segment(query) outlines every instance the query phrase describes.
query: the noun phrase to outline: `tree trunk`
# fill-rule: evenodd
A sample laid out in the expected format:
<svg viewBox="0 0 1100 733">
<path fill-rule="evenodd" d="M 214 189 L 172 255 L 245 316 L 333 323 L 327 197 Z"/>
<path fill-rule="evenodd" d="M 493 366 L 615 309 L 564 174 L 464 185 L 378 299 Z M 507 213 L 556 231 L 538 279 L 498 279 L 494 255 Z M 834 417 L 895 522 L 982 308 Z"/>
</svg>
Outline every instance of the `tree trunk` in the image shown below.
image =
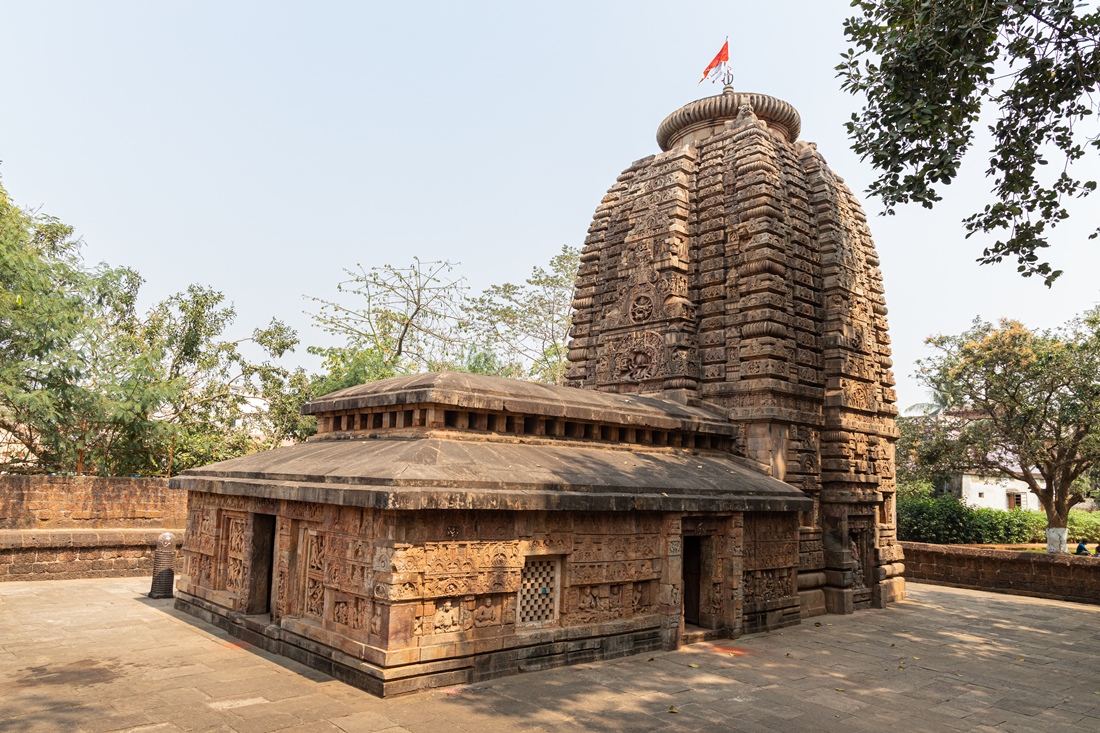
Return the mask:
<svg viewBox="0 0 1100 733">
<path fill-rule="evenodd" d="M 1046 530 L 1046 537 L 1047 543 L 1046 552 L 1053 554 L 1063 554 L 1068 553 L 1067 540 L 1068 530 L 1064 527 L 1048 527 Z"/>
<path fill-rule="evenodd" d="M 169 450 L 166 477 L 170 478 L 172 474 L 174 456 L 174 452 L 176 441 L 176 435 L 173 433 Z"/>
<path fill-rule="evenodd" d="M 1056 489 L 1052 492 L 1053 500 L 1049 502 L 1042 501 L 1043 497 L 1040 497 L 1047 515 L 1048 523 L 1046 532 L 1047 544 L 1046 552 L 1054 554 L 1068 553 L 1067 541 L 1068 507 L 1068 500 Z"/>
</svg>

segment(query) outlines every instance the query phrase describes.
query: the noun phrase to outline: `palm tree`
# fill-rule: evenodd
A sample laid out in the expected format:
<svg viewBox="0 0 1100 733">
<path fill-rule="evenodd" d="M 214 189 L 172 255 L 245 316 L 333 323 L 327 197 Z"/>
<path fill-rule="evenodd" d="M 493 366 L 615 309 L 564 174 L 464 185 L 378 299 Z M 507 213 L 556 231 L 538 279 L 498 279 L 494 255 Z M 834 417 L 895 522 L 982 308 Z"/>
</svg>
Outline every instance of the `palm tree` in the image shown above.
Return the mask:
<svg viewBox="0 0 1100 733">
<path fill-rule="evenodd" d="M 910 415 L 939 416 L 947 413 L 953 405 L 953 400 L 950 393 L 934 388 L 929 393 L 931 401 L 922 403 L 918 403 L 907 408 L 906 413 Z"/>
</svg>

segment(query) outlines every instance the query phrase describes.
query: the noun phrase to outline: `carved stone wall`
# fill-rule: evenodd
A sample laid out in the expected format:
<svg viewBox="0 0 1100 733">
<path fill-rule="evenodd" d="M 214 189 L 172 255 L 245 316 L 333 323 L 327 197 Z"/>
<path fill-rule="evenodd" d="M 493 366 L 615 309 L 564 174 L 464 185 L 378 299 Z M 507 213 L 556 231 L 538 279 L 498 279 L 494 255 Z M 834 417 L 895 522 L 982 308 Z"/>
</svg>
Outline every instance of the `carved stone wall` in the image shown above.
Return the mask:
<svg viewBox="0 0 1100 733">
<path fill-rule="evenodd" d="M 876 571 L 900 559 L 894 526 L 895 392 L 881 272 L 865 217 L 855 197 L 811 144 L 797 140 L 798 113 L 780 99 L 728 92 L 695 102 L 668 116 L 658 135 L 665 152 L 637 161 L 623 172 L 596 210 L 581 257 L 576 290 L 568 377 L 572 386 L 618 392 L 655 393 L 711 408 L 739 426 L 738 452 L 771 467 L 773 475 L 799 488 L 814 500 L 814 510 L 803 514 L 798 581 L 804 615 L 886 602 L 902 591 Z M 865 578 L 866 589 L 856 588 L 856 568 Z"/>
<path fill-rule="evenodd" d="M 501 638 L 539 629 L 626 624 L 630 628 L 667 629 L 666 638 L 677 639 L 680 621 L 679 517 L 653 512 L 616 513 L 453 511 L 411 513 L 190 492 L 192 536 L 188 540 L 179 591 L 234 611 L 244 612 L 257 578 L 253 576 L 253 513 L 276 515 L 270 613 L 286 629 L 382 665 L 406 664 L 454 654 L 454 644 L 462 642 L 465 656 L 501 648 Z M 552 617 L 527 625 L 516 614 L 525 564 L 543 559 L 554 563 Z M 734 572 L 735 557 L 731 556 L 710 572 L 719 585 Z M 724 622 L 732 623 L 739 607 L 714 602 Z M 729 517 L 720 522 L 724 541 Z"/>
</svg>

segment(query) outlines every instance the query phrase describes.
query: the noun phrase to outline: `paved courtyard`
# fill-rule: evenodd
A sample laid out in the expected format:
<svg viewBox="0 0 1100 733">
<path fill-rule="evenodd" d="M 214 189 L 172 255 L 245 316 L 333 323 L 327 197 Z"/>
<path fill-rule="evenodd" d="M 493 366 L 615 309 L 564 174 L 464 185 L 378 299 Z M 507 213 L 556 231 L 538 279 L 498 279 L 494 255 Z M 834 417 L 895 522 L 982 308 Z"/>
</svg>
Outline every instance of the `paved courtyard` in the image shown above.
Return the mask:
<svg viewBox="0 0 1100 733">
<path fill-rule="evenodd" d="M 807 731 L 1100 731 L 1100 611 L 1099 607 L 911 584 L 910 599 L 887 610 L 864 611 L 848 617 L 822 616 L 795 628 L 655 654 L 521 675 L 485 683 L 381 700 L 314 671 L 256 649 L 176 611 L 170 601 L 148 600 L 149 578 L 0 583 L 0 731 L 264 732 L 429 733 L 512 731 L 742 731 L 760 733 Z"/>
</svg>

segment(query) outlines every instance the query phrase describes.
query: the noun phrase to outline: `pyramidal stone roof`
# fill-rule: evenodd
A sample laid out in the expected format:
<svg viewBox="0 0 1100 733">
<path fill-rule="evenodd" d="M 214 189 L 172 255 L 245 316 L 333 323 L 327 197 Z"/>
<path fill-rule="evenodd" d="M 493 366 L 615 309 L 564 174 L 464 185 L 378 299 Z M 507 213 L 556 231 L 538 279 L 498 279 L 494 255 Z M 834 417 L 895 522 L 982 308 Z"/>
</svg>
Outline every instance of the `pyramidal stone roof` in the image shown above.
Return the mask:
<svg viewBox="0 0 1100 733">
<path fill-rule="evenodd" d="M 443 372 L 396 377 L 343 390 L 312 401 L 303 411 L 318 416 L 319 434 L 305 442 L 185 471 L 174 485 L 203 492 L 391 509 L 657 510 L 689 511 L 802 510 L 811 504 L 798 490 L 768 475 L 768 468 L 731 454 L 733 427 L 709 411 L 652 396 L 620 395 L 463 373 Z"/>
<path fill-rule="evenodd" d="M 461 372 L 434 372 L 395 377 L 352 387 L 317 398 L 304 406 L 303 413 L 317 415 L 370 408 L 428 403 L 465 409 L 519 413 L 534 416 L 567 418 L 627 426 L 636 425 L 657 428 L 696 430 L 729 436 L 734 431 L 724 415 L 655 396 L 624 395 Z"/>
</svg>

